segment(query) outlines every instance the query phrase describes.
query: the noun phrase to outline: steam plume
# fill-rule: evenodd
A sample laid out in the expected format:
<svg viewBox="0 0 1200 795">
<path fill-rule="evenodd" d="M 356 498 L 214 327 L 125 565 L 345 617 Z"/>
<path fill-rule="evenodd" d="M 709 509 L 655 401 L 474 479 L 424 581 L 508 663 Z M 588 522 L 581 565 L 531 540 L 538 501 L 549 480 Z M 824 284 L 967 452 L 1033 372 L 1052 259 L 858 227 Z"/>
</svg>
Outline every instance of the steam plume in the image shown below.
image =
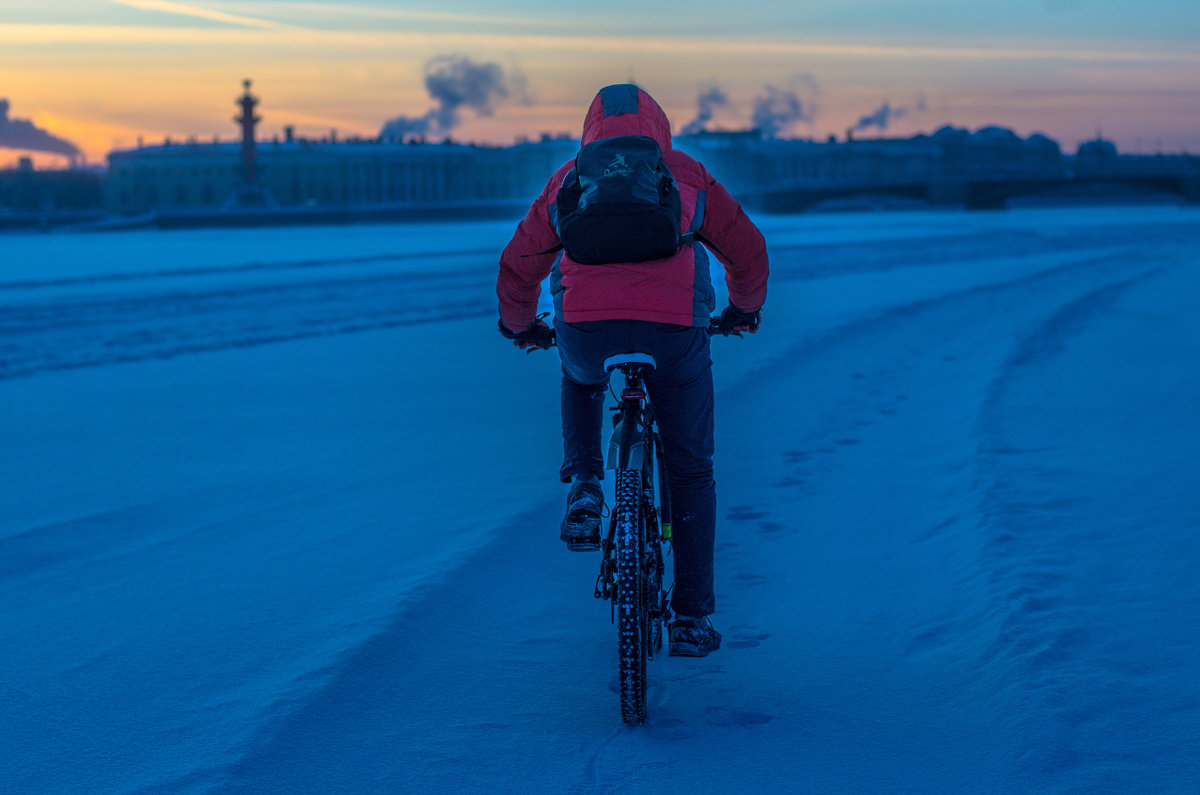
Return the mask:
<svg viewBox="0 0 1200 795">
<path fill-rule="evenodd" d="M 913 107 L 903 106 L 893 108 L 888 101 L 884 101 L 881 106 L 871 113 L 860 118 L 858 122 L 850 129 L 855 132 L 868 129 L 875 126 L 881 131 L 886 130 L 891 121 L 900 119 L 912 112 L 923 112 L 927 109 L 923 95 L 918 97 Z"/>
<path fill-rule="evenodd" d="M 460 123 L 462 110 L 469 109 L 479 116 L 492 116 L 497 105 L 511 98 L 522 98 L 525 89 L 518 76 L 507 76 L 501 66 L 495 63 L 478 63 L 460 56 L 437 56 L 425 63 L 425 86 L 435 106 L 423 115 L 413 117 L 402 115 L 389 120 L 384 125 L 380 134 L 383 138 L 401 139 L 412 135 L 447 134 Z"/>
<path fill-rule="evenodd" d="M 701 91 L 697 98 L 697 113 L 696 118 L 690 121 L 681 129 L 680 134 L 685 135 L 695 134 L 706 130 L 708 124 L 712 119 L 717 108 L 724 106 L 729 103 L 729 98 L 719 86 L 713 85 Z"/>
<path fill-rule="evenodd" d="M 887 129 L 890 121 L 901 118 L 908 114 L 908 109 L 904 106 L 892 108 L 886 100 L 880 107 L 871 113 L 860 118 L 858 122 L 853 126 L 852 131 L 859 131 L 875 127 L 882 131 Z"/>
<path fill-rule="evenodd" d="M 797 122 L 812 122 L 814 117 L 812 112 L 794 91 L 787 89 L 780 89 L 772 85 L 766 85 L 765 94 L 755 99 L 752 117 L 752 125 L 761 131 L 765 137 L 774 138 Z"/>
<path fill-rule="evenodd" d="M 66 140 L 53 135 L 37 127 L 28 120 L 16 118 L 10 120 L 8 116 L 10 105 L 8 99 L 0 99 L 0 148 L 5 148 L 38 151 L 62 155 L 76 159 L 81 153 L 77 146 Z"/>
</svg>

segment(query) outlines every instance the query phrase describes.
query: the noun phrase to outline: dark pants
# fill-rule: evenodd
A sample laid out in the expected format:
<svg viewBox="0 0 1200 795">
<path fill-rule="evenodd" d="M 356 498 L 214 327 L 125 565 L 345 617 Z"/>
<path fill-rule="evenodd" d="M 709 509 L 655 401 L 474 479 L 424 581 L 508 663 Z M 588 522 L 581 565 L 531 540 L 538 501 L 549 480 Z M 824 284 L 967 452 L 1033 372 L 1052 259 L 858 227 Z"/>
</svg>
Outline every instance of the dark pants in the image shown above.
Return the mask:
<svg viewBox="0 0 1200 795">
<path fill-rule="evenodd" d="M 701 617 L 714 612 L 713 561 L 716 510 L 713 471 L 714 405 L 709 340 L 705 329 L 627 320 L 612 320 L 572 324 L 556 321 L 557 342 L 563 368 L 562 391 L 562 420 L 565 456 L 560 475 L 564 482 L 582 474 L 603 477 L 602 430 L 608 381 L 602 362 L 611 355 L 636 352 L 648 353 L 656 359 L 657 368 L 645 378 L 660 430 L 670 486 L 675 576 L 672 606 L 677 614 Z"/>
</svg>

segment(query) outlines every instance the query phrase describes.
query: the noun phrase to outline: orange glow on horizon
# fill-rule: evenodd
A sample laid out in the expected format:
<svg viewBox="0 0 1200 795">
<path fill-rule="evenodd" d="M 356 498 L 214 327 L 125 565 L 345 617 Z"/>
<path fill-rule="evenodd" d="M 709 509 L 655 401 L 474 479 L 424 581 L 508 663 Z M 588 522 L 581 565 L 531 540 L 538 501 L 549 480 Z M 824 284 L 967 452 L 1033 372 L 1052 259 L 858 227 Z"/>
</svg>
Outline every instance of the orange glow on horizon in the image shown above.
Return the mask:
<svg viewBox="0 0 1200 795">
<path fill-rule="evenodd" d="M 899 36 L 893 41 L 805 40 L 768 33 L 759 36 L 643 35 L 572 35 L 537 25 L 496 25 L 489 32 L 417 31 L 410 29 L 331 30 L 270 21 L 270 4 L 212 4 L 228 12 L 168 0 L 113 0 L 113 5 L 135 12 L 187 20 L 172 26 L 93 24 L 0 24 L 0 68 L 6 75 L 0 98 L 11 100 L 10 118 L 23 119 L 78 146 L 91 164 L 104 164 L 109 151 L 164 141 L 235 141 L 241 134 L 232 120 L 242 78 L 253 78 L 262 118 L 259 138 L 267 142 L 291 125 L 303 137 L 375 137 L 388 118 L 423 115 L 435 104 L 423 87 L 423 66 L 431 57 L 458 52 L 521 74 L 530 87 L 531 104 L 502 103 L 486 118 L 463 112 L 454 139 L 498 146 L 548 133 L 577 135 L 585 105 L 599 86 L 633 77 L 657 97 L 678 129 L 694 117 L 699 84 L 719 82 L 731 99 L 713 121 L 716 129 L 750 128 L 754 99 L 767 85 L 785 87 L 799 75 L 813 75 L 820 84 L 815 122 L 794 125 L 789 134 L 821 140 L 838 136 L 883 102 L 912 106 L 917 95 L 929 97 L 929 110 L 908 114 L 860 136 L 906 137 L 950 124 L 971 129 L 994 123 L 1026 135 L 1041 130 L 1072 152 L 1083 131 L 1110 130 L 1123 150 L 1131 150 L 1135 140 L 1166 140 L 1168 151 L 1200 150 L 1200 126 L 1184 111 L 1200 77 L 1200 52 L 1089 42 L 974 40 L 933 42 Z M 356 12 L 408 18 L 466 20 L 452 14 L 358 8 Z M 316 3 L 307 12 L 334 14 L 340 6 Z M 15 162 L 21 154 L 0 147 L 0 163 Z M 37 154 L 35 163 L 66 162 L 61 156 Z"/>
</svg>

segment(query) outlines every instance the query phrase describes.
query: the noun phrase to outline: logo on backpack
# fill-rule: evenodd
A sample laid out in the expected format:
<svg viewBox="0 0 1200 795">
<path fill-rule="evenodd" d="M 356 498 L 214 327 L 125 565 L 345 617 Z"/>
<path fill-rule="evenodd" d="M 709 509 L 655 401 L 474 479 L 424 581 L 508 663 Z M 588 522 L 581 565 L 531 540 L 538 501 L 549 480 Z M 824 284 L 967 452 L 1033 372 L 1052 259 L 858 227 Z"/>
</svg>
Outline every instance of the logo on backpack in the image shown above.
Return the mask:
<svg viewBox="0 0 1200 795">
<path fill-rule="evenodd" d="M 681 204 L 678 188 L 656 141 L 648 136 L 619 136 L 594 141 L 581 149 L 557 196 L 556 229 L 567 255 L 580 264 L 600 264 L 649 261 L 669 257 L 691 240 L 691 234 L 681 234 Z"/>
<path fill-rule="evenodd" d="M 618 153 L 606 169 L 604 174 L 606 177 L 617 176 L 628 176 L 632 173 L 632 169 L 628 165 L 625 159 L 625 155 Z"/>
</svg>

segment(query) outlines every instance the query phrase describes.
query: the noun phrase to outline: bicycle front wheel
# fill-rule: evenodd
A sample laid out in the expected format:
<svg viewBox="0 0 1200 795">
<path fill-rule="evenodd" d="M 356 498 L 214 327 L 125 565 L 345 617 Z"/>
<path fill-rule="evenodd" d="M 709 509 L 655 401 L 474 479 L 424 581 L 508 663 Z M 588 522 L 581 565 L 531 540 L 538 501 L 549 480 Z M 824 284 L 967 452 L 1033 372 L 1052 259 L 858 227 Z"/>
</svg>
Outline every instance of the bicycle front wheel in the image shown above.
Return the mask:
<svg viewBox="0 0 1200 795">
<path fill-rule="evenodd" d="M 643 564 L 646 540 L 646 517 L 641 506 L 642 472 L 632 469 L 617 469 L 616 476 L 614 519 L 615 524 L 616 587 L 615 591 L 618 632 L 619 684 L 622 717 L 626 724 L 639 724 L 645 721 L 647 713 L 646 692 L 647 647 L 649 635 L 648 585 Z"/>
</svg>

